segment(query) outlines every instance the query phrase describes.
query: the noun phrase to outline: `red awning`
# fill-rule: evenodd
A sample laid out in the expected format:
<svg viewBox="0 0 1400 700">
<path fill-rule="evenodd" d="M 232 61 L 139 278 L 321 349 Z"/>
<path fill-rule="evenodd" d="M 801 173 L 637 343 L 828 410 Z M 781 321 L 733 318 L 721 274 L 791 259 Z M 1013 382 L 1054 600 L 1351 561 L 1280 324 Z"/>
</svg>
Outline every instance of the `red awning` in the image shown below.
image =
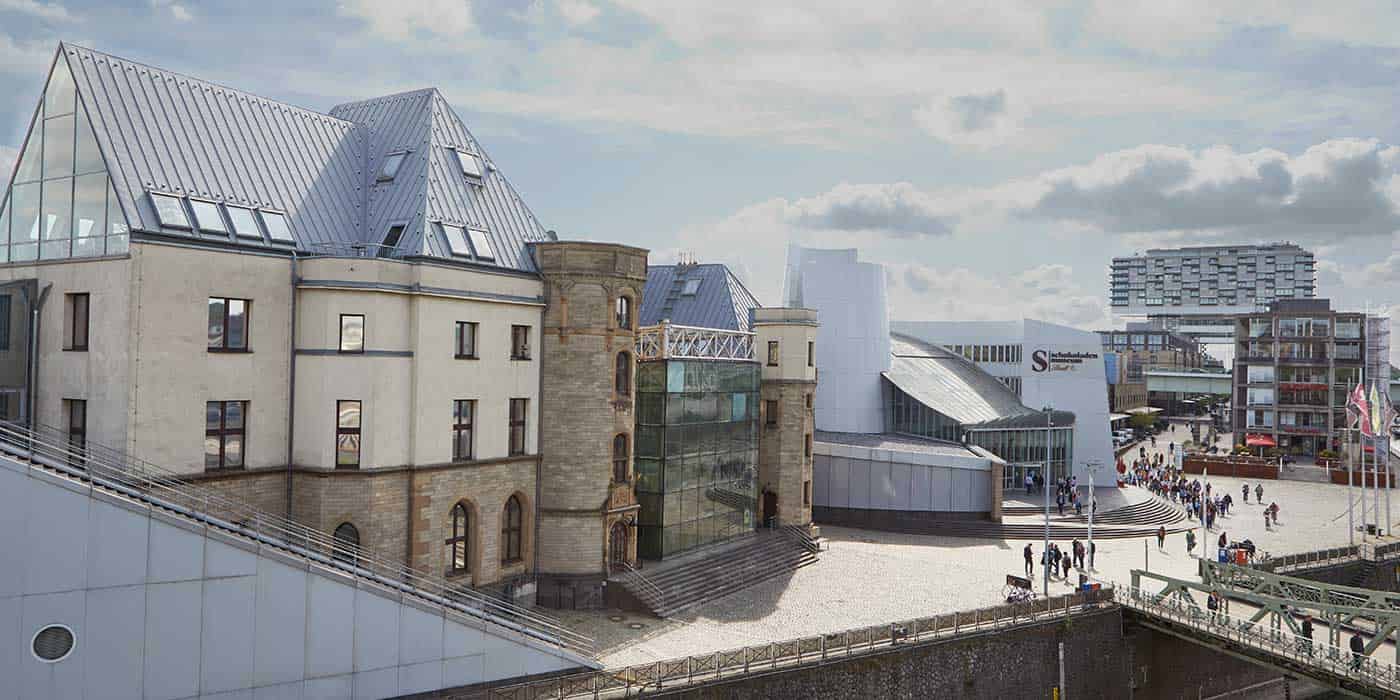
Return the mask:
<svg viewBox="0 0 1400 700">
<path fill-rule="evenodd" d="M 1251 434 L 1247 436 L 1245 445 L 1251 447 L 1275 447 L 1277 444 L 1274 439 L 1266 435 Z"/>
</svg>

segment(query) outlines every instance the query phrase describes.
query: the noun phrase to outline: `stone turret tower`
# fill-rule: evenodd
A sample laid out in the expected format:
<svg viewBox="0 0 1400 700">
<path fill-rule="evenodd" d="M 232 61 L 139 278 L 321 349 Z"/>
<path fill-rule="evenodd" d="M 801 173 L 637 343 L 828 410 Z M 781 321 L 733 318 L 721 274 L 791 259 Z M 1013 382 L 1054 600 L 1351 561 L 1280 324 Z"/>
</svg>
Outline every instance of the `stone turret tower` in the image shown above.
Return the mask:
<svg viewBox="0 0 1400 700">
<path fill-rule="evenodd" d="M 632 466 L 636 367 L 635 338 L 642 291 L 646 280 L 646 250 L 622 245 L 559 241 L 532 244 L 535 259 L 545 282 L 546 305 L 541 336 L 540 446 L 537 599 L 541 605 L 565 608 L 601 607 L 608 569 L 636 563 L 636 512 L 639 508 L 633 489 Z"/>
<path fill-rule="evenodd" d="M 757 308 L 753 310 L 752 325 L 755 336 L 755 354 L 761 365 L 761 410 L 759 454 L 760 519 L 779 525 L 810 526 L 812 518 L 812 467 L 814 431 L 814 398 L 817 382 L 815 342 L 818 328 L 817 311 L 803 308 Z"/>
</svg>

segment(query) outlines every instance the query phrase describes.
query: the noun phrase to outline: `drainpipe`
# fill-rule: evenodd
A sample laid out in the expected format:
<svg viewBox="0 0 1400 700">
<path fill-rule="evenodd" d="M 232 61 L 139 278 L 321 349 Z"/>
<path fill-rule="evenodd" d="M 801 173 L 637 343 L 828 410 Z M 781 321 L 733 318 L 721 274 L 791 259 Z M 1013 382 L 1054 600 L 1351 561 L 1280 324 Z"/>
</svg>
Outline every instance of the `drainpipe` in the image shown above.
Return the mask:
<svg viewBox="0 0 1400 700">
<path fill-rule="evenodd" d="M 41 310 L 52 287 L 52 283 L 47 283 L 35 299 L 30 310 L 31 316 L 29 334 L 29 350 L 28 365 L 29 383 L 27 401 L 27 425 L 32 430 L 37 426 L 37 404 L 38 362 L 39 337 L 41 314 Z M 23 287 L 24 295 L 28 295 L 28 287 Z"/>
<path fill-rule="evenodd" d="M 549 298 L 548 294 L 550 282 L 545 279 L 545 290 L 546 306 L 540 309 L 539 317 L 538 358 L 539 356 L 536 409 L 536 457 L 534 506 L 533 510 L 534 528 L 532 535 L 532 565 L 531 580 L 536 583 L 536 601 L 539 593 L 538 584 L 541 541 L 541 533 L 540 529 L 542 504 L 543 450 L 543 413 L 545 364 L 547 356 L 545 349 L 544 338 L 546 331 L 544 323 Z"/>
<path fill-rule="evenodd" d="M 293 521 L 293 486 L 294 482 L 293 461 L 295 418 L 296 344 L 295 334 L 297 326 L 296 314 L 297 304 L 297 257 L 294 251 L 289 265 L 291 299 L 289 321 L 289 372 L 287 432 L 285 502 L 286 518 Z"/>
</svg>

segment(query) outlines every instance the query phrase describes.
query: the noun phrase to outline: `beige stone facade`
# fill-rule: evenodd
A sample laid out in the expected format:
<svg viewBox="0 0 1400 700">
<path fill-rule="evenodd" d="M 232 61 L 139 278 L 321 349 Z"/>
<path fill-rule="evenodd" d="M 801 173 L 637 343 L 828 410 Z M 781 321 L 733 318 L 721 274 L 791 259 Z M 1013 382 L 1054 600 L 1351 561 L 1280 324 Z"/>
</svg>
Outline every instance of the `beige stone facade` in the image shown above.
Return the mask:
<svg viewBox="0 0 1400 700">
<path fill-rule="evenodd" d="M 762 366 L 759 459 L 760 518 L 774 518 L 775 524 L 806 526 L 812 523 L 812 447 L 815 429 L 813 408 L 817 377 L 815 362 L 815 342 L 818 325 L 816 312 L 808 309 L 764 308 L 754 310 L 755 351 Z M 776 505 L 776 512 L 770 512 L 772 505 Z"/>
<path fill-rule="evenodd" d="M 635 373 L 635 331 L 646 274 L 646 250 L 611 244 L 555 242 L 535 245 L 537 261 L 545 281 L 546 303 L 543 322 L 541 380 L 550 390 L 541 397 L 541 461 L 539 525 L 540 597 L 560 607 L 590 607 L 600 603 L 611 551 L 616 548 L 627 563 L 635 563 L 635 495 L 630 486 Z M 624 392 L 618 392 L 619 361 L 624 362 L 628 376 Z M 625 479 L 614 479 L 614 458 L 625 459 Z M 627 298 L 628 318 L 619 319 L 619 297 Z M 614 445 L 620 435 L 628 446 L 622 455 L 615 455 Z M 613 535 L 627 539 L 613 544 Z"/>
</svg>

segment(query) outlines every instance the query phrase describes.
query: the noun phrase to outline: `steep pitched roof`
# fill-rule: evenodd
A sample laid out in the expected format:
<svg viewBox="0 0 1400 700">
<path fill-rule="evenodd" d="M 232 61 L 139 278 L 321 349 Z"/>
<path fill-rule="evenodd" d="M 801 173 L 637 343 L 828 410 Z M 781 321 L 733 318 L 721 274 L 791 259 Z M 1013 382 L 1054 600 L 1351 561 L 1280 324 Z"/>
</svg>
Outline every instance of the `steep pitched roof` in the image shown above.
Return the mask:
<svg viewBox="0 0 1400 700">
<path fill-rule="evenodd" d="M 642 325 L 653 325 L 665 319 L 680 325 L 743 331 L 750 330 L 750 310 L 762 306 L 757 300 L 727 267 L 721 264 L 654 265 L 648 267 L 648 278 L 644 288 L 639 318 Z M 685 294 L 688 283 L 693 287 L 693 294 Z"/>
<path fill-rule="evenodd" d="M 299 250 L 305 253 L 351 254 L 355 249 L 375 254 L 393 224 L 406 228 L 388 257 L 427 257 L 534 272 L 526 244 L 548 239 L 543 227 L 436 88 L 429 88 L 340 105 L 324 114 L 81 47 L 60 44 L 55 71 L 71 67 L 79 102 L 88 115 L 112 180 L 115 197 L 137 235 L 173 236 L 203 243 L 275 247 L 275 243 L 162 226 L 150 192 L 284 213 Z M 393 179 L 379 178 L 386 155 L 404 153 L 403 162 Z M 468 254 L 452 249 L 443 226 L 472 242 Z M 465 175 L 457 153 L 473 155 L 480 177 Z M 476 254 L 482 240 L 493 250 L 490 257 Z"/>
</svg>

